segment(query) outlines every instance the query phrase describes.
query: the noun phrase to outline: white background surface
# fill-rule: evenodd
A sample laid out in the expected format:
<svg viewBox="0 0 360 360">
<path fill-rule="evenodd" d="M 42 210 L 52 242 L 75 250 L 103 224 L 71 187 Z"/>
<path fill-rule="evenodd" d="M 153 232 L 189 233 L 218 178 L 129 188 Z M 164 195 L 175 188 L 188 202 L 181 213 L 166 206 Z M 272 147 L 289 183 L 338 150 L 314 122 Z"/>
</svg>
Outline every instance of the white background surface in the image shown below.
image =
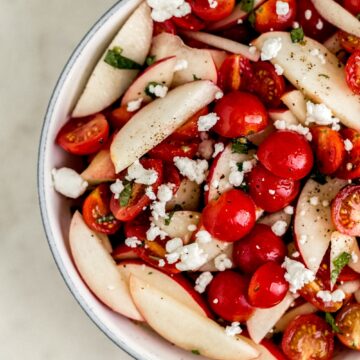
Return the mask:
<svg viewBox="0 0 360 360">
<path fill-rule="evenodd" d="M 38 143 L 44 114 L 49 97 L 62 68 L 75 46 L 90 27 L 115 1 L 111 0 L 0 0 L 0 181 L 0 360 L 83 360 L 108 359 L 127 360 L 131 359 L 108 340 L 83 312 L 66 287 L 56 268 L 45 239 L 39 213 L 36 189 L 36 167 Z"/>
</svg>

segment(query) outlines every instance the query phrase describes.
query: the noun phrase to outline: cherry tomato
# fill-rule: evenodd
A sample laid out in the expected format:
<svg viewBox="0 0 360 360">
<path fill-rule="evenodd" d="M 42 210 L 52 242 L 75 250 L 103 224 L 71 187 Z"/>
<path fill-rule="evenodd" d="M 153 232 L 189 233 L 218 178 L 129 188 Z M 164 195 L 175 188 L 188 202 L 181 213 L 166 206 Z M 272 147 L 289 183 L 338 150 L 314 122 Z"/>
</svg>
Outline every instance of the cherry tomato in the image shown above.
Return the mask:
<svg viewBox="0 0 360 360">
<path fill-rule="evenodd" d="M 70 153 L 77 155 L 87 155 L 98 152 L 101 149 L 108 138 L 109 132 L 109 125 L 104 115 L 100 114 L 94 115 L 82 118 L 74 118 L 70 120 L 62 127 L 57 136 L 56 141 L 63 149 Z"/>
<path fill-rule="evenodd" d="M 207 296 L 208 302 L 214 313 L 226 320 L 232 322 L 244 322 L 248 320 L 254 312 L 254 308 L 249 304 L 247 298 L 248 278 L 234 271 L 227 270 L 216 274 L 208 287 Z"/>
<path fill-rule="evenodd" d="M 268 124 L 268 115 L 264 106 L 258 98 L 252 94 L 238 91 L 234 91 L 226 95 L 216 103 L 215 111 L 221 119 L 216 124 L 213 129 L 217 133 L 222 136 L 229 138 L 234 138 L 242 136 L 246 136 L 260 131 L 266 128 Z"/>
<path fill-rule="evenodd" d="M 262 224 L 256 224 L 250 233 L 245 237 L 234 244 L 233 257 L 235 263 L 240 270 L 246 273 L 253 273 L 262 265 L 270 261 L 282 263 L 286 255 L 287 251 L 285 244 L 280 237 L 276 236 L 269 226 Z"/>
<path fill-rule="evenodd" d="M 249 27 L 244 24 L 243 25 L 237 24 L 234 25 L 228 28 L 227 27 L 222 30 L 218 31 L 217 32 L 218 35 L 222 37 L 242 43 L 249 43 L 253 37 L 253 30 Z"/>
<path fill-rule="evenodd" d="M 109 116 L 109 121 L 113 128 L 117 129 L 121 129 L 132 117 L 136 112 L 128 112 L 127 109 L 127 105 L 124 105 L 112 111 Z"/>
<path fill-rule="evenodd" d="M 149 205 L 151 201 L 145 194 L 146 189 L 146 185 L 136 183 L 128 183 L 128 191 L 131 192 L 126 198 L 127 204 L 121 204 L 122 197 L 120 195 L 120 199 L 115 199 L 115 194 L 111 199 L 110 204 L 110 208 L 115 218 L 121 221 L 128 221 L 132 220 L 138 216 L 143 210 L 143 208 Z M 163 180 L 163 164 L 161 160 L 153 159 L 145 159 L 140 161 L 145 169 L 154 169 L 158 173 L 158 177 L 156 182 L 151 186 L 154 192 L 156 192 L 158 187 L 162 184 Z M 120 178 L 123 179 L 125 178 L 127 171 L 125 171 Z"/>
<path fill-rule="evenodd" d="M 180 186 L 181 182 L 181 177 L 179 172 L 175 166 L 173 164 L 169 163 L 164 168 L 164 177 L 163 175 L 164 181 L 163 179 L 164 184 L 172 184 L 173 186 L 172 190 L 174 194 L 177 192 Z"/>
<path fill-rule="evenodd" d="M 259 160 L 267 170 L 280 177 L 290 179 L 298 180 L 307 176 L 312 169 L 314 160 L 312 150 L 308 142 L 304 136 L 292 131 L 276 131 L 268 136 L 259 147 L 257 154 Z"/>
<path fill-rule="evenodd" d="M 345 68 L 346 76 L 346 80 L 349 87 L 355 95 L 360 95 L 360 50 L 358 50 L 352 54 L 348 60 Z"/>
<path fill-rule="evenodd" d="M 240 239 L 250 232 L 254 225 L 256 216 L 255 213 L 255 205 L 252 199 L 245 193 L 239 190 L 233 189 L 221 195 L 218 199 L 210 201 L 207 206 L 203 210 L 203 224 L 207 231 L 218 239 L 227 242 L 233 242 Z"/>
<path fill-rule="evenodd" d="M 289 179 L 284 179 L 274 175 L 259 163 L 251 172 L 248 176 L 249 191 L 251 196 L 255 202 L 257 206 L 269 212 L 275 212 L 281 210 L 292 202 L 297 196 L 300 190 L 300 182 Z"/>
<path fill-rule="evenodd" d="M 194 158 L 198 150 L 199 143 L 194 142 L 192 143 L 188 141 L 172 140 L 167 139 L 149 151 L 148 154 L 153 158 L 162 160 L 168 162 L 173 162 L 174 157 L 183 157 Z"/>
<path fill-rule="evenodd" d="M 261 33 L 272 31 L 282 31 L 286 30 L 291 27 L 295 19 L 296 15 L 296 0 L 285 0 L 281 3 L 288 3 L 288 11 L 283 14 L 278 14 L 277 9 L 278 0 L 268 0 L 255 11 L 255 19 L 254 26 L 256 30 Z"/>
<path fill-rule="evenodd" d="M 321 42 L 325 41 L 328 38 L 335 32 L 335 28 L 322 17 L 318 12 L 314 6 L 311 0 L 302 0 L 297 2 L 297 19 L 300 25 L 303 29 L 305 34 L 310 37 Z"/>
<path fill-rule="evenodd" d="M 182 29 L 195 31 L 199 31 L 205 28 L 206 25 L 204 21 L 203 21 L 195 15 L 191 13 L 183 17 L 174 17 L 171 19 L 175 24 L 178 27 Z"/>
<path fill-rule="evenodd" d="M 192 8 L 193 13 L 194 13 L 200 18 L 206 21 L 217 21 L 221 20 L 225 18 L 231 14 L 235 6 L 235 0 L 218 0 L 214 1 L 204 0 L 190 0 L 190 4 Z"/>
<path fill-rule="evenodd" d="M 314 314 L 299 315 L 293 320 L 290 323 L 284 333 L 282 341 L 282 347 L 283 351 L 289 360 L 328 360 L 332 359 L 334 348 L 334 337 L 330 327 L 322 318 Z"/>
<path fill-rule="evenodd" d="M 347 138 L 353 144 L 353 148 L 345 153 L 345 158 L 342 165 L 338 171 L 337 170 L 336 176 L 342 179 L 354 179 L 360 177 L 360 133 L 352 129 L 347 128 L 340 131 L 340 133 L 345 141 Z"/>
<path fill-rule="evenodd" d="M 101 184 L 94 190 L 88 196 L 85 200 L 83 204 L 83 214 L 84 220 L 90 229 L 94 230 L 94 231 L 106 234 L 113 234 L 117 232 L 121 226 L 121 222 L 116 219 L 111 212 L 109 206 L 110 202 L 111 194 L 109 187 L 105 184 Z"/>
<path fill-rule="evenodd" d="M 147 231 L 150 227 L 150 216 L 149 212 L 144 211 L 146 212 L 141 212 L 137 217 L 132 220 L 129 221 L 124 224 L 124 234 L 126 238 L 128 238 L 135 237 L 142 241 L 145 241 L 147 237 L 146 238 L 146 233 Z"/>
<path fill-rule="evenodd" d="M 269 308 L 275 306 L 283 300 L 289 289 L 289 283 L 284 279 L 285 271 L 281 266 L 281 265 L 275 262 L 268 262 L 258 268 L 253 275 L 249 283 L 248 294 L 249 301 L 252 306 L 259 308 Z"/>
<path fill-rule="evenodd" d="M 347 33 L 343 31 L 339 31 L 340 45 L 341 43 L 342 48 L 351 53 L 356 52 L 354 51 L 360 50 L 360 38 L 354 35 Z"/>
<path fill-rule="evenodd" d="M 360 1 L 358 0 L 343 0 L 343 6 L 350 12 L 354 15 L 357 16 L 360 12 Z"/>
<path fill-rule="evenodd" d="M 345 149 L 343 140 L 340 135 L 337 131 L 333 130 L 326 126 L 313 126 L 310 128 L 312 136 L 312 147 L 314 151 L 316 159 L 317 166 L 320 172 L 326 175 L 330 175 L 337 171 L 340 167 L 344 160 L 345 156 Z"/>
<path fill-rule="evenodd" d="M 360 236 L 360 185 L 355 186 L 349 185 L 341 190 L 337 195 L 333 201 L 331 205 L 332 220 L 336 227 L 338 231 L 344 234 L 352 236 Z"/>
<path fill-rule="evenodd" d="M 167 21 L 159 22 L 154 21 L 154 25 L 153 36 L 156 36 L 162 33 L 167 33 L 171 34 L 176 35 L 176 28 L 172 20 L 165 20 Z"/>
<path fill-rule="evenodd" d="M 346 346 L 352 349 L 359 351 L 360 349 L 360 304 L 351 303 L 353 304 L 348 304 L 344 307 L 340 311 L 336 318 L 336 324 L 340 331 L 337 335 L 340 341 Z"/>
<path fill-rule="evenodd" d="M 281 105 L 281 97 L 285 91 L 285 82 L 283 76 L 277 74 L 274 67 L 271 63 L 267 62 L 263 62 L 259 61 L 261 62 L 254 63 L 252 69 L 252 75 L 250 81 L 247 82 L 248 90 L 254 93 L 269 107 L 275 108 Z"/>
</svg>

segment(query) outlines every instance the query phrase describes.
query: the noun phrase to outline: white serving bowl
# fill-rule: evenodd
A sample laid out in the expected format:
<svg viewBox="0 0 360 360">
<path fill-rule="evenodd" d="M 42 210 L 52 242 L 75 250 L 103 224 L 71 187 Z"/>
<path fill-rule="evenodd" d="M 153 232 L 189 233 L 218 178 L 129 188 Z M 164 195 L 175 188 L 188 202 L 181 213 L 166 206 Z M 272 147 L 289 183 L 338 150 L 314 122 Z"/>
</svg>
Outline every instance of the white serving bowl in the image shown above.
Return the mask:
<svg viewBox="0 0 360 360">
<path fill-rule="evenodd" d="M 38 186 L 41 211 L 44 227 L 51 250 L 58 267 L 68 287 L 82 308 L 98 327 L 118 346 L 137 359 L 142 360 L 198 360 L 204 358 L 182 350 L 172 345 L 144 326 L 139 325 L 124 317 L 115 313 L 102 304 L 89 290 L 80 277 L 72 261 L 69 250 L 68 233 L 71 218 L 70 207 L 72 202 L 57 194 L 52 186 L 51 169 L 64 166 L 77 167 L 75 160 L 59 148 L 55 143 L 55 138 L 58 131 L 66 121 L 92 69 L 109 42 L 130 14 L 142 0 L 124 0 L 119 2 L 103 15 L 82 40 L 68 61 L 58 81 L 48 106 L 41 136 L 38 167 Z M 346 359 L 351 360 L 359 359 L 357 352 L 350 357 L 346 356 Z M 341 355 L 341 359 L 345 359 L 345 355 Z"/>
</svg>

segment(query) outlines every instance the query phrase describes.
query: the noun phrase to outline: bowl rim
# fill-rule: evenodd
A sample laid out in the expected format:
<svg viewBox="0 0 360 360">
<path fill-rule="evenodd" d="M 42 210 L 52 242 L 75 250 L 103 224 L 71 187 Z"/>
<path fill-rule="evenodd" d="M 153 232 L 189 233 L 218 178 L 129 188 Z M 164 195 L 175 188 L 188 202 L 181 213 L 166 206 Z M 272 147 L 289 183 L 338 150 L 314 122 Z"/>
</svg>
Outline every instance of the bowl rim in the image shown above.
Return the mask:
<svg viewBox="0 0 360 360">
<path fill-rule="evenodd" d="M 121 8 L 127 3 L 133 0 L 118 0 L 115 4 L 108 9 L 91 27 L 79 42 L 66 62 L 55 85 L 46 109 L 42 127 L 40 134 L 40 139 L 38 148 L 37 165 L 37 184 L 38 202 L 40 209 L 40 213 L 43 226 L 48 244 L 56 265 L 67 287 L 72 295 L 85 313 L 100 330 L 117 346 L 135 359 L 142 360 L 146 360 L 138 351 L 128 346 L 126 342 L 113 334 L 112 332 L 92 310 L 88 305 L 68 275 L 64 264 L 56 247 L 47 211 L 47 207 L 45 193 L 44 174 L 45 152 L 49 129 L 55 106 L 61 94 L 63 87 L 68 75 L 75 64 L 82 51 L 91 41 L 100 28 Z"/>
</svg>

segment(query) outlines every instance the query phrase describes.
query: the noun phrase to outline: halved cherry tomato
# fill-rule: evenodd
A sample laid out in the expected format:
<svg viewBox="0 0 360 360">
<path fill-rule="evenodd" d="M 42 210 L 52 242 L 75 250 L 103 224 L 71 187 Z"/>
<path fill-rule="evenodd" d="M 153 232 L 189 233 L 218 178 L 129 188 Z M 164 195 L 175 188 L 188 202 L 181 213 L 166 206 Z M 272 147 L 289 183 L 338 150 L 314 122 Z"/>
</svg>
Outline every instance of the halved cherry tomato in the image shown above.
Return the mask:
<svg viewBox="0 0 360 360">
<path fill-rule="evenodd" d="M 181 17 L 174 17 L 171 19 L 175 24 L 178 27 L 182 29 L 195 31 L 199 31 L 205 28 L 206 25 L 204 21 L 203 21 L 195 15 L 193 14 L 188 14 L 188 15 Z"/>
<path fill-rule="evenodd" d="M 210 201 L 203 211 L 202 217 L 204 226 L 208 232 L 216 238 L 226 242 L 233 242 L 239 240 L 251 231 L 255 223 L 255 204 L 248 194 L 236 189 L 223 193 L 218 199 Z"/>
<path fill-rule="evenodd" d="M 142 241 L 146 241 L 146 233 L 147 231 L 150 227 L 150 214 L 145 211 L 140 213 L 137 217 L 132 220 L 129 221 L 124 224 L 124 233 L 126 238 L 136 237 L 137 238 Z"/>
<path fill-rule="evenodd" d="M 238 268 L 245 273 L 253 273 L 262 265 L 270 261 L 282 263 L 287 253 L 286 246 L 280 237 L 276 236 L 269 226 L 262 224 L 256 224 L 250 233 L 242 239 L 234 244 L 233 255 L 233 259 Z"/>
<path fill-rule="evenodd" d="M 355 130 L 348 128 L 341 130 L 340 133 L 344 140 L 349 139 L 353 146 L 351 150 L 346 152 L 344 161 L 342 165 L 338 171 L 337 170 L 336 176 L 342 179 L 354 179 L 360 177 L 360 133 Z"/>
<path fill-rule="evenodd" d="M 337 195 L 333 201 L 331 205 L 331 209 L 332 217 L 333 222 L 338 231 L 344 234 L 352 236 L 360 236 L 360 185 L 355 186 L 349 185 L 341 190 Z"/>
<path fill-rule="evenodd" d="M 258 268 L 253 275 L 249 283 L 248 294 L 249 301 L 252 306 L 259 308 L 269 308 L 275 306 L 283 300 L 289 289 L 289 283 L 284 279 L 285 271 L 281 266 L 281 265 L 275 262 L 267 262 Z"/>
<path fill-rule="evenodd" d="M 249 191 L 251 196 L 259 207 L 269 212 L 275 212 L 281 210 L 292 202 L 297 196 L 300 190 L 300 182 L 289 179 L 285 179 L 275 176 L 259 163 L 251 172 L 248 176 Z"/>
<path fill-rule="evenodd" d="M 278 14 L 277 10 L 278 2 L 277 0 L 268 0 L 255 11 L 255 19 L 254 26 L 256 30 L 261 33 L 272 31 L 283 31 L 291 27 L 295 19 L 296 15 L 296 9 L 297 7 L 296 0 L 285 0 L 281 2 L 288 5 L 288 11 L 283 13 Z"/>
<path fill-rule="evenodd" d="M 136 112 L 128 112 L 127 109 L 127 105 L 124 105 L 114 110 L 110 113 L 109 120 L 110 123 L 114 129 L 120 129 L 133 117 Z"/>
<path fill-rule="evenodd" d="M 323 319 L 316 315 L 312 314 L 305 315 L 300 315 L 291 321 L 284 333 L 282 341 L 282 347 L 283 351 L 289 360 L 328 360 L 332 359 L 334 348 L 334 336 L 330 327 Z"/>
<path fill-rule="evenodd" d="M 268 136 L 260 145 L 257 154 L 259 160 L 265 168 L 277 176 L 289 179 L 299 180 L 307 176 L 312 169 L 314 160 L 312 150 L 308 142 L 304 136 L 292 131 L 276 131 Z"/>
<path fill-rule="evenodd" d="M 318 12 L 314 6 L 311 0 L 302 0 L 297 2 L 297 19 L 300 25 L 303 29 L 305 34 L 310 37 L 321 42 L 325 41 L 328 38 L 335 32 L 335 27 L 326 21 Z"/>
<path fill-rule="evenodd" d="M 131 189 L 131 193 L 129 197 L 126 205 L 121 205 L 121 195 L 119 199 L 115 199 L 115 196 L 112 196 L 110 203 L 110 208 L 115 218 L 121 221 L 129 221 L 135 218 L 142 212 L 144 207 L 148 206 L 150 203 L 150 199 L 145 194 L 146 189 L 146 185 L 135 183 L 130 183 Z M 163 164 L 161 160 L 153 159 L 145 159 L 140 161 L 145 169 L 152 169 L 156 171 L 158 175 L 157 181 L 151 186 L 154 192 L 156 192 L 158 187 L 162 184 L 163 180 Z M 125 178 L 127 171 L 124 171 L 120 177 L 121 179 Z"/>
<path fill-rule="evenodd" d="M 111 192 L 107 184 L 100 184 L 96 189 L 91 192 L 85 200 L 83 204 L 83 214 L 84 220 L 89 227 L 91 229 L 97 232 L 108 234 L 114 234 L 119 230 L 121 226 L 121 222 L 114 217 L 110 210 L 110 205 Z"/>
<path fill-rule="evenodd" d="M 176 28 L 172 20 L 165 20 L 167 21 L 159 22 L 154 21 L 154 25 L 153 36 L 156 36 L 162 33 L 169 33 L 175 35 L 176 33 Z"/>
<path fill-rule="evenodd" d="M 336 318 L 336 324 L 340 331 L 337 336 L 342 343 L 346 346 L 352 349 L 359 351 L 360 349 L 360 304 L 351 303 L 353 304 L 347 304 L 339 313 Z"/>
<path fill-rule="evenodd" d="M 360 50 L 358 50 L 352 54 L 348 60 L 345 68 L 347 84 L 354 94 L 360 95 Z"/>
<path fill-rule="evenodd" d="M 253 64 L 252 69 L 252 75 L 250 81 L 247 82 L 248 90 L 256 94 L 267 106 L 276 108 L 281 105 L 281 97 L 285 91 L 285 82 L 283 76 L 277 74 L 273 65 L 269 62 L 264 62 L 260 61 Z"/>
<path fill-rule="evenodd" d="M 356 52 L 354 51 L 360 50 L 360 38 L 354 35 L 347 33 L 343 31 L 339 31 L 340 45 L 341 43 L 342 48 L 351 53 Z"/>
<path fill-rule="evenodd" d="M 197 16 L 206 21 L 217 21 L 221 20 L 225 18 L 231 14 L 235 6 L 235 0 L 190 0 L 190 3 L 192 10 Z"/>
<path fill-rule="evenodd" d="M 260 131 L 266 128 L 268 124 L 268 115 L 264 106 L 260 100 L 256 96 L 249 93 L 235 91 L 225 95 L 224 97 L 217 102 L 214 111 L 219 115 L 220 119 L 212 129 L 217 133 L 222 136 L 229 138 L 234 138 L 242 136 L 246 136 Z"/>
<path fill-rule="evenodd" d="M 350 12 L 354 15 L 357 16 L 360 12 L 360 1 L 358 0 L 343 0 L 343 6 Z"/>
<path fill-rule="evenodd" d="M 312 136 L 312 147 L 315 153 L 316 160 L 318 168 L 320 172 L 326 175 L 330 175 L 337 171 L 340 167 L 344 160 L 345 156 L 345 148 L 343 140 L 340 135 L 337 131 L 333 130 L 326 126 L 313 126 L 310 128 Z"/>
<path fill-rule="evenodd" d="M 62 127 L 57 136 L 56 141 L 63 149 L 72 154 L 79 155 L 88 155 L 99 151 L 107 141 L 109 134 L 109 125 L 104 115 L 100 114 L 94 115 L 82 118 L 75 118 L 71 119 Z"/>
<path fill-rule="evenodd" d="M 149 151 L 148 154 L 153 158 L 162 160 L 168 162 L 173 162 L 174 157 L 183 157 L 194 158 L 198 150 L 199 143 L 186 141 L 166 139 L 161 143 Z"/>
<path fill-rule="evenodd" d="M 247 292 L 249 280 L 248 278 L 234 271 L 226 270 L 226 271 L 218 273 L 213 279 L 209 285 L 207 294 L 208 302 L 211 308 L 217 315 L 230 322 L 244 322 L 248 320 L 254 312 L 254 308 L 249 303 L 247 299 Z"/>
</svg>

